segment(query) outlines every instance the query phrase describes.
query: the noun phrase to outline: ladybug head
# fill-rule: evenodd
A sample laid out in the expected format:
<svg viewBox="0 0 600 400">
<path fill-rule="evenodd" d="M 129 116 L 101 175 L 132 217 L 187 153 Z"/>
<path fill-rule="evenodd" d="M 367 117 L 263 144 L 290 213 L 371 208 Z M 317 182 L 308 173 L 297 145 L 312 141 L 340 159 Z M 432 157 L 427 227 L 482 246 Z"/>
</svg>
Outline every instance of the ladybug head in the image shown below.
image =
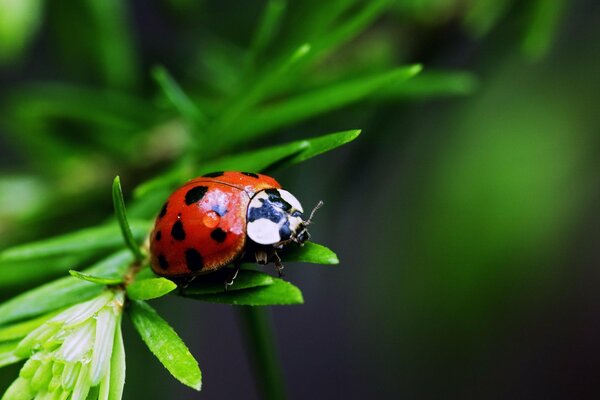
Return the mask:
<svg viewBox="0 0 600 400">
<path fill-rule="evenodd" d="M 291 193 L 282 189 L 267 189 L 256 193 L 250 202 L 247 214 L 247 235 L 253 241 L 262 245 L 272 245 L 279 248 L 291 242 L 297 243 L 301 245 L 311 237 L 306 229 L 311 223 L 315 211 L 323 205 L 322 201 L 314 208 L 307 220 L 304 218 L 302 205 Z"/>
</svg>

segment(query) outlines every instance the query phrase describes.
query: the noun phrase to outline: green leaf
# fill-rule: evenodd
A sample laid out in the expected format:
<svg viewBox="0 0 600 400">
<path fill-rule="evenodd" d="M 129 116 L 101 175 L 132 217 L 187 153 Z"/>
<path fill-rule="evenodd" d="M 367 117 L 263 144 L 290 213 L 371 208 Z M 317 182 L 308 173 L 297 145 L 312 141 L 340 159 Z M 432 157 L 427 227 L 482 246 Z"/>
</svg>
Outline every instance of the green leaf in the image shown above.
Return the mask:
<svg viewBox="0 0 600 400">
<path fill-rule="evenodd" d="M 276 61 L 270 66 L 264 67 L 264 72 L 259 78 L 255 78 L 252 85 L 243 91 L 243 95 L 234 98 L 233 102 L 224 108 L 223 112 L 219 115 L 219 119 L 211 127 L 211 135 L 217 139 L 206 151 L 211 151 L 213 154 L 222 148 L 224 144 L 235 143 L 242 138 L 237 133 L 239 122 L 243 119 L 242 127 L 246 122 L 243 117 L 244 113 L 253 113 L 252 107 L 261 102 L 273 87 L 274 88 L 281 78 L 286 76 L 290 69 L 310 53 L 311 47 L 308 43 L 304 43 L 291 53 Z"/>
<path fill-rule="evenodd" d="M 213 273 L 199 276 L 178 294 L 184 296 L 188 296 L 223 293 L 225 291 L 224 286 L 224 282 L 230 278 L 232 271 L 230 268 L 224 268 Z M 251 270 L 246 270 L 242 269 L 239 272 L 233 284 L 228 287 L 228 292 L 233 291 L 240 290 L 262 286 L 268 286 L 274 282 L 274 278 L 268 274 L 262 272 Z"/>
<path fill-rule="evenodd" d="M 89 29 L 94 30 L 92 38 L 96 40 L 93 44 L 94 51 L 91 53 L 95 58 L 105 81 L 109 86 L 125 88 L 134 86 L 138 78 L 138 62 L 133 41 L 133 34 L 130 29 L 129 19 L 127 13 L 127 5 L 119 0 L 105 0 L 101 1 L 83 2 L 88 8 L 88 13 L 83 13 L 89 15 L 90 21 Z"/>
<path fill-rule="evenodd" d="M 379 98 L 396 100 L 399 99 L 419 99 L 444 96 L 469 95 L 473 93 L 478 87 L 478 80 L 472 73 L 461 71 L 431 71 L 429 70 L 420 74 L 414 78 L 388 87 L 376 93 L 373 98 L 379 99 Z"/>
<path fill-rule="evenodd" d="M 314 43 L 315 50 L 311 57 L 320 57 L 337 49 L 341 45 L 351 40 L 365 30 L 367 26 L 386 11 L 394 2 L 393 0 L 373 0 L 363 3 L 364 7 L 360 8 L 355 14 L 348 18 L 341 19 L 332 23 L 323 34 L 318 35 L 318 39 Z"/>
<path fill-rule="evenodd" d="M 40 26 L 43 14 L 43 0 L 22 0 L 17 2 L 9 1 L 0 1 L 0 64 L 13 61 L 21 54 L 32 39 Z"/>
<path fill-rule="evenodd" d="M 125 381 L 126 367 L 125 352 L 122 334 L 122 330 L 120 320 L 116 327 L 115 338 L 111 360 L 110 369 L 109 400 L 121 400 Z"/>
<path fill-rule="evenodd" d="M 262 171 L 276 169 L 299 163 L 348 143 L 358 137 L 361 132 L 360 130 L 351 130 L 326 135 L 314 138 L 292 142 L 286 144 L 262 149 L 223 158 L 210 162 L 204 163 L 197 173 L 199 175 L 210 172 L 231 170 L 252 171 Z"/>
<path fill-rule="evenodd" d="M 538 59 L 544 56 L 548 51 L 556 35 L 560 20 L 563 15 L 566 4 L 566 0 L 537 0 L 530 3 L 532 10 L 531 23 L 530 23 L 522 44 L 522 51 L 528 56 L 533 59 Z"/>
<path fill-rule="evenodd" d="M 273 283 L 269 285 L 249 289 L 228 291 L 219 293 L 202 295 L 190 295 L 186 297 L 202 301 L 235 305 L 260 306 L 302 304 L 304 301 L 300 289 L 290 283 L 278 278 L 273 278 Z"/>
<path fill-rule="evenodd" d="M 306 242 L 303 247 L 297 246 L 287 246 L 280 254 L 283 261 L 292 262 L 302 262 L 318 264 L 332 265 L 339 264 L 339 260 L 336 254 L 325 246 L 311 242 Z"/>
<path fill-rule="evenodd" d="M 119 133 L 121 144 L 123 131 L 130 132 L 143 129 L 153 123 L 157 123 L 157 117 L 150 102 L 136 96 L 117 91 L 46 82 L 19 86 L 18 90 L 11 92 L 11 98 L 20 118 L 26 120 L 45 120 L 55 118 L 65 118 L 107 128 L 103 133 L 117 136 L 114 132 Z"/>
<path fill-rule="evenodd" d="M 8 365 L 13 364 L 21 360 L 22 358 L 14 354 L 14 350 L 18 347 L 19 341 L 14 341 L 12 342 L 0 343 L 0 368 Z"/>
<path fill-rule="evenodd" d="M 116 176 L 113 182 L 112 189 L 112 195 L 114 210 L 126 245 L 127 245 L 138 261 L 142 261 L 144 257 L 141 251 L 139 245 L 134 238 L 127 219 L 123 195 L 120 182 L 120 177 Z"/>
<path fill-rule="evenodd" d="M 133 324 L 143 340 L 151 351 L 174 377 L 181 382 L 186 385 L 197 390 L 201 390 L 201 373 L 198 364 L 182 340 L 166 321 L 161 318 L 154 309 L 145 302 L 137 301 L 131 301 L 130 314 Z"/>
<path fill-rule="evenodd" d="M 119 284 L 123 282 L 123 277 L 103 277 L 95 276 L 73 270 L 69 270 L 69 274 L 74 277 L 78 279 L 102 285 L 115 285 Z"/>
<path fill-rule="evenodd" d="M 308 144 L 305 150 L 301 151 L 295 156 L 282 159 L 276 164 L 277 168 L 285 167 L 303 162 L 318 155 L 319 155 L 337 148 L 354 140 L 360 135 L 361 130 L 348 130 L 350 131 L 345 131 L 326 135 L 315 138 L 305 140 Z"/>
<path fill-rule="evenodd" d="M 257 29 L 254 35 L 249 51 L 249 66 L 253 69 L 257 67 L 259 62 L 264 60 L 263 55 L 265 51 L 275 40 L 280 30 L 287 5 L 287 0 L 268 0 L 261 17 L 261 21 L 257 25 Z"/>
<path fill-rule="evenodd" d="M 114 224 L 89 228 L 63 235 L 27 244 L 15 246 L 0 252 L 0 261 L 23 260 L 34 259 L 51 256 L 60 255 L 67 253 L 86 253 L 92 250 L 96 251 L 117 248 L 121 246 L 123 242 L 120 233 L 120 228 Z M 131 226 L 134 238 L 139 241 L 145 238 L 151 228 L 151 222 L 137 220 L 131 222 Z"/>
<path fill-rule="evenodd" d="M 0 342 L 1 342 L 19 339 L 24 337 L 32 331 L 54 316 L 57 312 L 46 314 L 40 317 L 4 327 L 0 327 Z"/>
<path fill-rule="evenodd" d="M 38 287 L 15 297 L 5 302 L 0 305 L 0 325 L 42 314 L 80 302 L 93 298 L 103 290 L 102 286 L 74 278 L 69 276 Z M 124 250 L 106 258 L 83 272 L 88 274 L 111 275 L 123 274 L 133 259 L 131 253 Z"/>
<path fill-rule="evenodd" d="M 286 0 L 269 0 L 266 5 L 260 22 L 257 24 L 258 28 L 253 38 L 250 48 L 249 62 L 252 66 L 256 61 L 260 59 L 261 55 L 264 51 L 275 38 L 279 30 L 287 4 Z"/>
<path fill-rule="evenodd" d="M 157 66 L 152 69 L 152 75 L 154 79 L 159 85 L 165 95 L 174 107 L 191 126 L 195 127 L 203 125 L 206 123 L 206 118 L 176 82 L 175 80 L 163 66 Z"/>
<path fill-rule="evenodd" d="M 127 286 L 127 294 L 130 299 L 135 300 L 148 300 L 161 297 L 169 293 L 177 288 L 177 284 L 170 280 L 160 277 L 162 278 L 154 278 L 138 280 Z"/>
<path fill-rule="evenodd" d="M 224 144 L 244 142 L 273 130 L 340 108 L 363 99 L 382 89 L 413 77 L 421 71 L 421 66 L 416 64 L 406 67 L 399 68 L 383 73 L 377 73 L 370 76 L 358 78 L 311 91 L 272 105 L 257 109 L 246 115 L 245 122 L 237 126 L 235 130 L 229 131 L 227 135 L 221 138 Z"/>
<path fill-rule="evenodd" d="M 360 134 L 361 130 L 350 130 L 326 135 L 310 139 L 302 140 L 224 157 L 211 161 L 204 162 L 198 169 L 194 171 L 194 176 L 199 176 L 206 173 L 217 171 L 233 170 L 258 172 L 280 168 L 299 163 L 313 157 L 341 146 L 355 139 Z M 178 174 L 171 171 L 166 174 L 141 185 L 135 191 L 136 198 L 143 197 L 152 192 L 162 191 L 169 192 L 190 178 L 189 171 L 180 170 Z"/>
<path fill-rule="evenodd" d="M 72 268 L 79 268 L 85 265 L 92 257 L 85 253 L 81 253 L 72 255 L 68 254 L 58 256 L 46 257 L 42 259 L 17 260 L 0 261 L 0 289 L 5 288 L 13 289 L 24 286 L 32 287 L 39 283 L 43 283 L 57 277 L 59 273 L 64 273 Z M 43 264 L 43 268 L 39 267 Z"/>
<path fill-rule="evenodd" d="M 465 14 L 464 25 L 467 31 L 474 36 L 481 37 L 487 34 L 508 11 L 512 2 L 511 0 L 477 0 L 479 1 L 473 2 L 467 13 Z"/>
</svg>

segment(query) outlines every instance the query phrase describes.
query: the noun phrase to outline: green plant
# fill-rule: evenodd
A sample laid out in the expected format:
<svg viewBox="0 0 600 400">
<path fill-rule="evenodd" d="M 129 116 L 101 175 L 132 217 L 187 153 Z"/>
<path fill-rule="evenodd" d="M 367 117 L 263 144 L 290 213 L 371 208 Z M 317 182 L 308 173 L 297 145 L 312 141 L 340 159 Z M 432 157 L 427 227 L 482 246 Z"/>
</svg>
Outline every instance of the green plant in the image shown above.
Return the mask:
<svg viewBox="0 0 600 400">
<path fill-rule="evenodd" d="M 361 131 L 351 130 L 255 149 L 255 143 L 273 134 L 358 103 L 368 110 L 373 103 L 471 93 L 478 82 L 467 72 L 422 71 L 419 64 L 397 67 L 393 51 L 368 31 L 371 24 L 387 12 L 405 13 L 404 5 L 388 1 L 332 1 L 325 5 L 310 1 L 300 6 L 280 0 L 269 0 L 247 48 L 238 49 L 214 37 L 207 39 L 202 59 L 189 61 L 203 75 L 192 80 L 183 68 L 176 72 L 176 80 L 164 66 L 153 67 L 151 75 L 160 90 L 153 102 L 145 99 L 131 36 L 124 21 L 124 8 L 109 0 L 106 6 L 82 5 L 95 23 L 98 53 L 93 56 L 101 81 L 95 86 L 59 83 L 31 84 L 8 92 L 7 118 L 1 122 L 27 147 L 32 169 L 60 184 L 52 186 L 29 176 L 0 180 L 0 203 L 12 201 L 1 210 L 17 211 L 6 218 L 21 229 L 7 241 L 44 235 L 44 227 L 82 215 L 106 198 L 103 187 L 117 169 L 127 171 L 143 170 L 148 178 L 136 186 L 126 212 L 119 178 L 115 179 L 111 193 L 117 220 L 89 223 L 87 228 L 32 243 L 10 247 L 0 253 L 0 288 L 29 287 L 44 283 L 0 304 L 0 367 L 27 360 L 5 398 L 33 397 L 33 392 L 55 387 L 54 395 L 118 399 L 121 395 L 125 366 L 120 320 L 125 309 L 147 346 L 179 381 L 198 390 L 202 380 L 198 365 L 174 330 L 146 302 L 170 294 L 201 301 L 237 305 L 251 344 L 248 349 L 262 373 L 261 385 L 266 398 L 282 398 L 284 391 L 280 371 L 269 340 L 270 329 L 260 306 L 300 304 L 304 301 L 299 287 L 245 265 L 229 293 L 222 292 L 223 270 L 194 283 L 181 293 L 170 280 L 155 276 L 148 267 L 144 244 L 154 215 L 170 192 L 187 179 L 207 172 L 234 169 L 275 173 L 354 140 Z M 554 1 L 549 8 L 539 1 L 534 4 L 534 25 L 523 45 L 533 56 L 546 51 L 562 1 Z M 484 35 L 512 2 L 497 7 L 487 0 L 466 13 L 465 24 L 474 35 Z M 310 242 L 302 248 L 287 249 L 282 260 L 332 265 L 339 263 L 336 254 L 322 245 Z M 0 32 L 0 36 L 21 34 L 14 48 L 0 48 L 0 56 L 17 54 L 39 26 L 41 1 L 28 1 L 33 11 L 31 18 L 20 18 L 14 32 Z M 78 357 L 92 357 L 86 371 L 77 357 L 52 352 L 71 346 L 70 338 L 86 339 Z M 33 194 L 23 208 L 3 195 L 19 188 Z M 306 17 L 296 26 L 285 19 L 289 7 Z M 76 127 L 77 135 L 64 135 L 64 124 Z M 47 282 L 68 272 L 72 275 Z"/>
<path fill-rule="evenodd" d="M 178 285 L 167 279 L 155 276 L 149 267 L 146 254 L 140 247 L 148 229 L 149 222 L 128 223 L 119 177 L 115 177 L 112 195 L 117 224 L 97 227 L 40 242 L 15 247 L 1 253 L 2 262 L 39 260 L 40 264 L 49 257 L 65 253 L 86 257 L 91 253 L 107 251 L 115 252 L 82 272 L 70 270 L 71 275 L 22 294 L 0 306 L 0 341 L 2 345 L 1 366 L 27 359 L 19 377 L 7 391 L 5 399 L 22 398 L 43 394 L 47 391 L 57 398 L 70 395 L 74 398 L 86 398 L 90 391 L 97 391 L 98 398 L 119 398 L 124 382 L 124 358 L 120 322 L 123 309 L 127 310 L 142 339 L 173 376 L 185 384 L 199 390 L 201 386 L 201 374 L 197 363 L 177 334 L 146 302 L 174 291 Z M 197 280 L 184 290 L 174 293 L 196 300 L 246 306 L 301 304 L 303 300 L 300 290 L 289 282 L 252 269 L 242 269 L 232 289 L 224 293 L 222 285 L 225 270 Z M 298 162 L 339 146 L 356 137 L 359 131 L 350 131 L 261 150 L 252 154 L 244 154 L 211 163 L 210 168 L 227 169 L 233 166 L 261 170 L 261 165 L 268 165 L 285 160 L 289 163 Z M 329 264 L 338 264 L 337 256 L 324 246 L 308 243 L 302 248 L 292 249 L 282 254 L 284 260 Z M 264 329 L 264 322 L 254 317 L 248 325 L 251 332 Z M 123 240 L 115 240 L 119 230 Z M 248 315 L 256 315 L 256 311 L 247 310 Z M 255 334 L 256 341 L 261 340 L 261 334 Z"/>
</svg>

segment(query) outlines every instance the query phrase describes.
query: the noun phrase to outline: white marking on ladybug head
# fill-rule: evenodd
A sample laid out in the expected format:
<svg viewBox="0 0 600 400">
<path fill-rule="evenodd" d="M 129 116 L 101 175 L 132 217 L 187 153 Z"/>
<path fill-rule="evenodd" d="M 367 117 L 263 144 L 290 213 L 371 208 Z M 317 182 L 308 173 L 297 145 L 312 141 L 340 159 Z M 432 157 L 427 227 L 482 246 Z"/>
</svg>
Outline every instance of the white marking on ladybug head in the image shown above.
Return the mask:
<svg viewBox="0 0 600 400">
<path fill-rule="evenodd" d="M 278 191 L 282 199 L 291 205 L 293 209 L 299 211 L 303 214 L 303 210 L 302 206 L 296 197 L 294 196 L 289 192 L 285 190 L 281 189 L 278 190 Z"/>
<path fill-rule="evenodd" d="M 259 244 L 268 245 L 279 243 L 282 240 L 279 233 L 280 229 L 280 224 L 274 222 L 268 219 L 264 218 L 260 218 L 247 224 L 247 234 L 250 239 Z"/>
</svg>

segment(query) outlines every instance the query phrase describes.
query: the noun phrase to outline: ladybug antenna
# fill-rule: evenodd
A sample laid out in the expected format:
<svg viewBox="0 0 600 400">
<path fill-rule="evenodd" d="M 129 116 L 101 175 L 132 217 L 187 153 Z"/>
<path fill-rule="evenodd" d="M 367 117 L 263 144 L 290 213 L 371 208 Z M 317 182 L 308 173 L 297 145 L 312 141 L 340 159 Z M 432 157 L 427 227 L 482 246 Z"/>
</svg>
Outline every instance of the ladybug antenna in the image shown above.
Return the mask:
<svg viewBox="0 0 600 400">
<path fill-rule="evenodd" d="M 323 206 L 324 205 L 323 201 L 319 201 L 316 205 L 311 212 L 309 217 L 307 221 L 304 222 L 304 226 L 307 226 L 311 224 L 312 222 L 313 217 L 317 210 Z"/>
</svg>

